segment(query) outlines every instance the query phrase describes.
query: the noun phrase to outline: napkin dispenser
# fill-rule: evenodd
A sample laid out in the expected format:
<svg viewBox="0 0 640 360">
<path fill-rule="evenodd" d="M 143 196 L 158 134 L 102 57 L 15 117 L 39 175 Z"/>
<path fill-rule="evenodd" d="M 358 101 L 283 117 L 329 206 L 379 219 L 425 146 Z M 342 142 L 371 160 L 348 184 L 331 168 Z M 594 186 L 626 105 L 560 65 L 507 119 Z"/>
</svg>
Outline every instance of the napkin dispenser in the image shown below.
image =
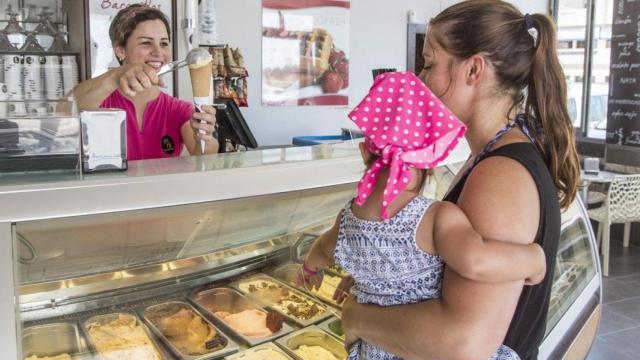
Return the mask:
<svg viewBox="0 0 640 360">
<path fill-rule="evenodd" d="M 101 109 L 93 111 L 82 111 L 80 115 L 82 134 L 81 138 L 82 142 L 82 168 L 85 173 L 108 170 L 126 170 L 128 166 L 126 155 L 126 114 L 123 110 L 115 109 Z"/>
</svg>

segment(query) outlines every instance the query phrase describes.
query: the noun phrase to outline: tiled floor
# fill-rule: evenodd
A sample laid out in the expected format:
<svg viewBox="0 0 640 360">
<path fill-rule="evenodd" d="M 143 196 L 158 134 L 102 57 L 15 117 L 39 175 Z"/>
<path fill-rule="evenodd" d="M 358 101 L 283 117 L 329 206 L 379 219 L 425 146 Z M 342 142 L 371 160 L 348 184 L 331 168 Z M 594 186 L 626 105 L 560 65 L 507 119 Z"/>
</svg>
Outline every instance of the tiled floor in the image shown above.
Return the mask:
<svg viewBox="0 0 640 360">
<path fill-rule="evenodd" d="M 640 239 L 631 239 L 631 244 L 629 248 L 623 248 L 621 239 L 612 239 L 611 246 L 609 277 L 603 279 L 603 313 L 597 337 L 590 354 L 587 360 L 632 360 L 640 358 Z"/>
</svg>

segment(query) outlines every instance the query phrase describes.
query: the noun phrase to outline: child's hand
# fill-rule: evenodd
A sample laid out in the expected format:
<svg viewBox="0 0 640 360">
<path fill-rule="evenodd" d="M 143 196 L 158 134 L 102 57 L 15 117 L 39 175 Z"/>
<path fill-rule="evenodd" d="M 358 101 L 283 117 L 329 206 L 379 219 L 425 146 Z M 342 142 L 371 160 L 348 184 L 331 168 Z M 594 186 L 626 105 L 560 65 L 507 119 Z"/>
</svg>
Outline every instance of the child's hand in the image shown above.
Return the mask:
<svg viewBox="0 0 640 360">
<path fill-rule="evenodd" d="M 306 264 L 302 264 L 299 269 L 297 273 L 295 282 L 297 287 L 303 287 L 309 289 L 319 289 L 322 283 L 324 274 L 323 271 L 314 271 L 308 268 Z"/>
<path fill-rule="evenodd" d="M 529 245 L 535 254 L 536 260 L 538 264 L 539 271 L 535 274 L 525 279 L 525 285 L 535 285 L 539 283 L 544 279 L 546 272 L 546 258 L 543 250 L 537 243 L 533 243 Z"/>
<path fill-rule="evenodd" d="M 348 295 L 349 297 L 351 287 L 354 285 L 354 279 L 350 276 L 345 276 L 340 282 L 333 295 L 333 299 L 339 304 L 343 302 Z"/>
</svg>

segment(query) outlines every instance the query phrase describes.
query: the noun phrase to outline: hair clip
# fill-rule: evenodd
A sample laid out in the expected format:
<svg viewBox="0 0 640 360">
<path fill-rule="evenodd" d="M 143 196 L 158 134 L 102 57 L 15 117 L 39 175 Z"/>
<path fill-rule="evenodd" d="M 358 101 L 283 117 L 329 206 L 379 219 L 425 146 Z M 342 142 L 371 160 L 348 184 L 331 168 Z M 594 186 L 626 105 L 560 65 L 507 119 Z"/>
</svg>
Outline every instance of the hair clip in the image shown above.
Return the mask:
<svg viewBox="0 0 640 360">
<path fill-rule="evenodd" d="M 524 15 L 525 24 L 526 22 L 527 31 L 534 41 L 534 47 L 536 47 L 539 33 L 537 29 L 535 28 L 535 24 L 532 16 L 528 13 Z"/>
<path fill-rule="evenodd" d="M 131 16 L 132 18 L 136 16 L 136 12 L 134 11 L 133 10 L 130 14 L 130 18 Z"/>
</svg>

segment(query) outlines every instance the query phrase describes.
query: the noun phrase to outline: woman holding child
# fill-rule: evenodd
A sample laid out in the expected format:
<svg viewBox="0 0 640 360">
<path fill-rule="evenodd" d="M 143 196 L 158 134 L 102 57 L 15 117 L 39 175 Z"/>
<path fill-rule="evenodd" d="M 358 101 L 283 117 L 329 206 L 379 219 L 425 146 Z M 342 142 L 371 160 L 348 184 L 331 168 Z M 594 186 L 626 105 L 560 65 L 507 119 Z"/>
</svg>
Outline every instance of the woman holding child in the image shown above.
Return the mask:
<svg viewBox="0 0 640 360">
<path fill-rule="evenodd" d="M 443 11 L 430 22 L 424 49 L 425 65 L 420 77 L 428 87 L 464 125 L 472 155 L 458 175 L 442 203 L 419 197 L 422 163 L 409 160 L 411 152 L 422 152 L 440 141 L 420 143 L 420 150 L 392 139 L 381 141 L 380 129 L 374 133 L 361 119 L 362 103 L 352 114 L 367 137 L 362 149 L 365 162 L 371 167 L 359 185 L 358 197 L 341 212 L 334 227 L 318 240 L 306 260 L 301 273 L 303 281 L 318 282 L 317 272 L 334 259 L 354 275 L 355 284 L 344 304 L 342 317 L 351 359 L 358 359 L 535 359 L 543 338 L 560 231 L 560 208 L 568 206 L 575 197 L 579 168 L 572 127 L 566 105 L 566 82 L 557 57 L 555 27 L 545 14 L 523 15 L 512 5 L 500 0 L 474 0 L 461 2 Z M 412 115 L 410 126 L 434 126 L 434 122 Z M 397 189 L 397 176 L 408 172 L 412 181 Z M 405 294 L 395 302 L 388 290 L 389 286 Z M 419 284 L 407 285 L 409 279 L 424 279 Z M 372 256 L 377 258 L 375 266 L 365 266 Z M 410 136 L 414 128 L 399 129 Z M 385 151 L 399 155 L 396 162 Z M 432 157 L 425 162 L 438 163 Z"/>
</svg>

